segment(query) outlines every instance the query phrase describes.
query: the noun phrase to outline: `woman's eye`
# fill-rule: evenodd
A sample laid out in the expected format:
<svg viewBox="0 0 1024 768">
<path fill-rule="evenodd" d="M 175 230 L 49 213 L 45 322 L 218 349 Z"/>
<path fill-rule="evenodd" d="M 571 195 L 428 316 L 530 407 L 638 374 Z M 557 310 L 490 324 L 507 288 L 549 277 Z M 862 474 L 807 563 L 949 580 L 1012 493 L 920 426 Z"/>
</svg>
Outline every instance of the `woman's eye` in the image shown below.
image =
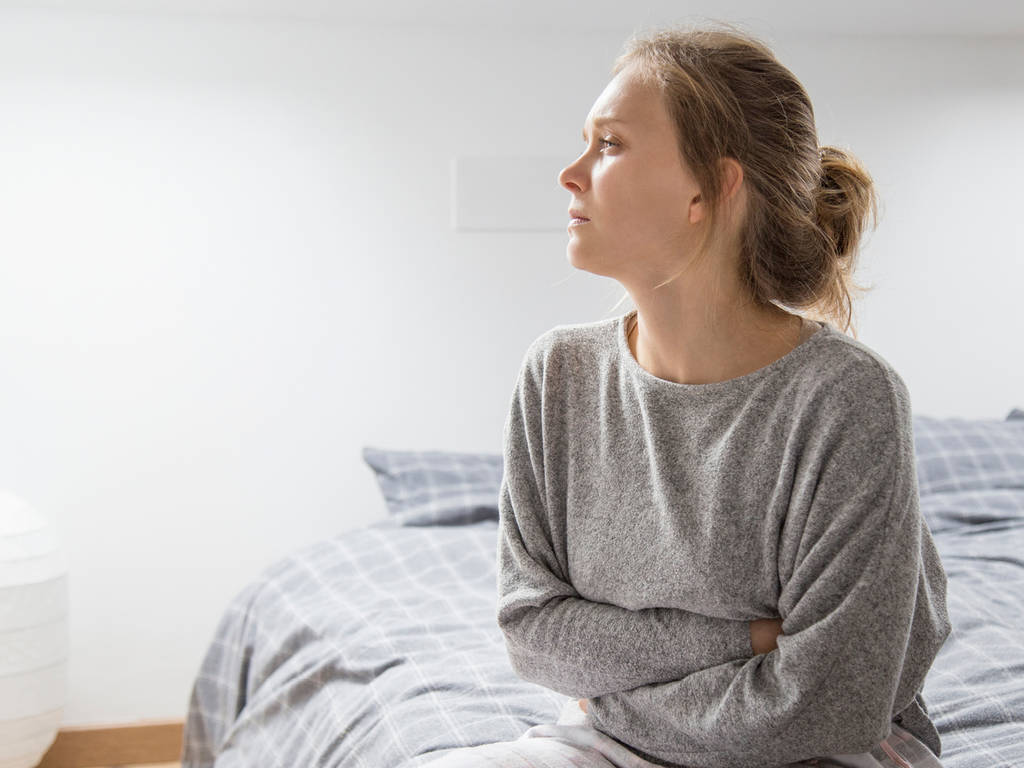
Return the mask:
<svg viewBox="0 0 1024 768">
<path fill-rule="evenodd" d="M 614 146 L 618 146 L 617 142 L 612 141 L 608 139 L 599 139 L 598 142 L 601 145 L 608 145 L 609 147 Z M 586 154 L 589 148 L 585 148 L 582 154 Z"/>
</svg>

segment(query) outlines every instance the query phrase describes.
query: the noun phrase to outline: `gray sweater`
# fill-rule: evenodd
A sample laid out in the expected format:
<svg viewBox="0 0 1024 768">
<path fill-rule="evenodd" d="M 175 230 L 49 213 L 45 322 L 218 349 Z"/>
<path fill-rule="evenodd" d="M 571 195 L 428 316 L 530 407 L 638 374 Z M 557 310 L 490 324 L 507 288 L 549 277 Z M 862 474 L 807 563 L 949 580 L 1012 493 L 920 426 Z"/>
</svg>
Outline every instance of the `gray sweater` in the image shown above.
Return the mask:
<svg viewBox="0 0 1024 768">
<path fill-rule="evenodd" d="M 927 672 L 952 629 L 946 609 L 946 575 L 929 530 L 920 512 L 909 393 L 902 379 L 878 353 L 826 323 L 784 357 L 748 375 L 710 384 L 681 384 L 658 378 L 640 366 L 627 344 L 625 322 L 632 312 L 608 320 L 554 327 L 534 340 L 524 356 L 504 428 L 504 471 L 499 498 L 497 618 L 514 671 L 522 678 L 574 698 L 589 698 L 586 722 L 654 764 L 695 768 L 763 768 L 830 754 L 867 752 L 889 734 L 893 719 L 941 756 L 941 743 L 920 692 Z M 748 623 L 758 618 L 782 618 L 777 650 L 754 655 Z"/>
</svg>

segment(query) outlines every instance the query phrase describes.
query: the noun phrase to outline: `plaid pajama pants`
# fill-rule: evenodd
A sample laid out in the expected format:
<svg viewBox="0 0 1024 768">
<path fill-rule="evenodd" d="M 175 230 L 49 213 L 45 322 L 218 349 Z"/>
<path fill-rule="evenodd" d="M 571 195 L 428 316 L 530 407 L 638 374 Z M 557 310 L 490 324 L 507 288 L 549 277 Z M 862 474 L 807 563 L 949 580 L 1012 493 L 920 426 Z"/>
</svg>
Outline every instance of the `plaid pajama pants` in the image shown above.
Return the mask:
<svg viewBox="0 0 1024 768">
<path fill-rule="evenodd" d="M 556 724 L 542 724 L 531 727 L 516 740 L 455 749 L 445 754 L 438 760 L 427 763 L 425 768 L 663 768 L 640 757 L 606 735 L 584 723 L 584 715 L 576 699 L 566 702 Z M 786 768 L 944 768 L 927 746 L 893 722 L 892 733 L 869 752 L 854 754 L 834 754 L 789 764 Z"/>
</svg>

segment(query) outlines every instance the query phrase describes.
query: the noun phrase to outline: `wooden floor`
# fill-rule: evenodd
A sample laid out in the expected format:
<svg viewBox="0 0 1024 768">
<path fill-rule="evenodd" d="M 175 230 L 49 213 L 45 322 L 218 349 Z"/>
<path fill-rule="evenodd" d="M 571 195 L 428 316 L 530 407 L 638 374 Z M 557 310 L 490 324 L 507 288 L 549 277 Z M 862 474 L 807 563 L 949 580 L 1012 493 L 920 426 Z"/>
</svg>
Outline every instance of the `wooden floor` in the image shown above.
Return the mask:
<svg viewBox="0 0 1024 768">
<path fill-rule="evenodd" d="M 96 767 L 119 768 L 181 768 L 184 724 L 182 720 L 151 720 L 127 724 L 67 726 L 59 730 L 53 743 L 36 768 L 85 768 Z"/>
</svg>

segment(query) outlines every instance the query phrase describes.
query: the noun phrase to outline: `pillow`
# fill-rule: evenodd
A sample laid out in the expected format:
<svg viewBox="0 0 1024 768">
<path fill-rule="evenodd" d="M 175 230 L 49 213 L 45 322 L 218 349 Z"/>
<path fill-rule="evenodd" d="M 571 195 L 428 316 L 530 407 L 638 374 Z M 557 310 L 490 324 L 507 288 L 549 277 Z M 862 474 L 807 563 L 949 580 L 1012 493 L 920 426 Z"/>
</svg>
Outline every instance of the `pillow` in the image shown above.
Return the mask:
<svg viewBox="0 0 1024 768">
<path fill-rule="evenodd" d="M 921 511 L 932 532 L 971 525 L 1024 523 L 1024 419 L 1011 414 L 1004 420 L 947 418 L 943 419 L 917 415 L 913 416 L 915 449 Z"/>
<path fill-rule="evenodd" d="M 1013 489 L 1024 490 L 1024 426 L 1018 418 L 1002 420 L 949 418 L 938 418 L 914 415 L 914 437 L 920 495 L 956 491 L 990 489 Z"/>
<path fill-rule="evenodd" d="M 498 504 L 503 471 L 503 456 L 499 453 L 466 453 L 435 451 L 388 450 L 364 446 L 362 453 L 364 460 L 373 471 L 385 499 L 389 516 L 400 526 L 459 525 L 499 519 Z"/>
</svg>

